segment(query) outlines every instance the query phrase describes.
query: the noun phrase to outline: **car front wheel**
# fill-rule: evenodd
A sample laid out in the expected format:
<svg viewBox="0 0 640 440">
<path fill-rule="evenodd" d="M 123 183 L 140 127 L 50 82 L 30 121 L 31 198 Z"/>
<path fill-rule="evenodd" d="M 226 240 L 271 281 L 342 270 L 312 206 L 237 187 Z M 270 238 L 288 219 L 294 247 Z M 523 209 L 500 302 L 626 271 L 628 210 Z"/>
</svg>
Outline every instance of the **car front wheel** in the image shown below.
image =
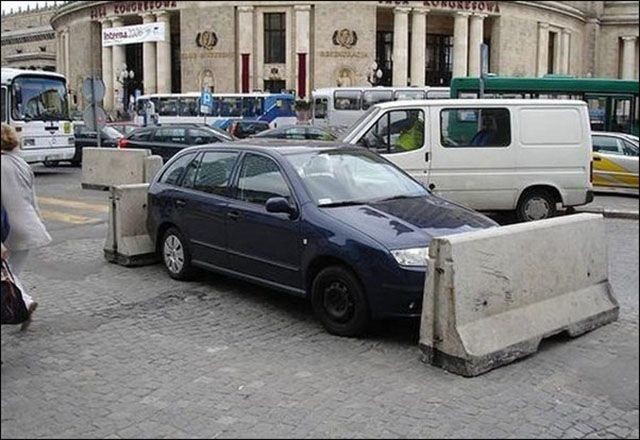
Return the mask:
<svg viewBox="0 0 640 440">
<path fill-rule="evenodd" d="M 193 269 L 191 265 L 191 259 L 190 252 L 183 235 L 177 228 L 169 228 L 164 234 L 161 246 L 161 256 L 166 269 L 172 278 L 180 280 L 185 280 L 190 278 L 193 274 Z"/>
<path fill-rule="evenodd" d="M 342 266 L 331 266 L 321 271 L 313 281 L 311 295 L 312 305 L 314 312 L 323 325 L 330 333 L 342 336 L 359 336 L 367 330 L 370 320 L 369 308 L 364 291 L 359 281 L 352 272 Z"/>
</svg>

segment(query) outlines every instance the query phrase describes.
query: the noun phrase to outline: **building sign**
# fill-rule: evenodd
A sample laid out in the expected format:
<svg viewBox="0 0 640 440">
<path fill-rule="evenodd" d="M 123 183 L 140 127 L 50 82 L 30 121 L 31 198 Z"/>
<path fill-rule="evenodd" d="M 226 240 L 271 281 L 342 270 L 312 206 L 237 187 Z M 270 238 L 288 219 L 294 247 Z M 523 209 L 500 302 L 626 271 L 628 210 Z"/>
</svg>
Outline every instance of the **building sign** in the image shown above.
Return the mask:
<svg viewBox="0 0 640 440">
<path fill-rule="evenodd" d="M 446 10 L 478 12 L 495 13 L 500 13 L 499 1 L 425 1 L 427 0 L 421 2 L 425 7 Z M 382 4 L 393 5 L 397 6 L 408 5 L 419 2 L 401 1 L 385 1 L 381 0 L 377 3 Z"/>
<path fill-rule="evenodd" d="M 355 31 L 347 29 L 343 29 L 341 30 L 336 30 L 333 35 L 332 40 L 334 45 L 343 47 L 349 49 L 357 44 L 358 37 Z"/>
<path fill-rule="evenodd" d="M 350 52 L 336 51 L 319 51 L 319 57 L 344 58 L 368 58 L 369 54 L 365 52 L 355 52 L 348 51 Z"/>
<path fill-rule="evenodd" d="M 110 5 L 102 5 L 91 8 L 90 15 L 92 20 L 106 17 L 108 15 L 126 15 L 136 13 L 147 12 L 177 7 L 177 1 L 117 1 L 119 2 L 114 2 Z M 108 13 L 110 8 L 111 14 Z"/>
<path fill-rule="evenodd" d="M 218 38 L 215 32 L 208 31 L 199 32 L 196 36 L 196 46 L 204 48 L 208 50 L 212 50 L 216 46 L 218 42 Z"/>
<path fill-rule="evenodd" d="M 148 42 L 165 41 L 165 22 L 154 22 L 140 25 L 136 25 L 123 27 L 108 28 L 102 29 L 102 47 Z"/>
</svg>

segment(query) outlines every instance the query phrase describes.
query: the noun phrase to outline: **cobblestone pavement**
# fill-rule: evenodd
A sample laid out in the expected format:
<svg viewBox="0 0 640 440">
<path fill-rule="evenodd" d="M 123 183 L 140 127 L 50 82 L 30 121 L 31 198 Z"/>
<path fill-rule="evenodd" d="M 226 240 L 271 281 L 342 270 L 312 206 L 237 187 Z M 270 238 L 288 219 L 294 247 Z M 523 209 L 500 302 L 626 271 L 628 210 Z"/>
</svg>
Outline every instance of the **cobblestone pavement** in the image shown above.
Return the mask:
<svg viewBox="0 0 640 440">
<path fill-rule="evenodd" d="M 328 335 L 313 317 L 307 302 L 217 275 L 204 275 L 196 282 L 183 283 L 171 280 L 160 265 L 132 269 L 106 263 L 102 255 L 103 238 L 58 239 L 61 232 L 55 229 L 53 245 L 35 252 L 22 278 L 41 304 L 30 330 L 21 333 L 14 327 L 2 327 L 1 438 L 158 437 L 395 437 L 460 438 L 501 437 L 638 438 L 638 221 L 606 220 L 612 281 L 621 306 L 621 320 L 575 339 L 557 338 L 544 342 L 538 354 L 473 379 L 463 378 L 419 362 L 418 322 L 393 321 L 378 323 L 368 337 L 355 340 Z"/>
</svg>

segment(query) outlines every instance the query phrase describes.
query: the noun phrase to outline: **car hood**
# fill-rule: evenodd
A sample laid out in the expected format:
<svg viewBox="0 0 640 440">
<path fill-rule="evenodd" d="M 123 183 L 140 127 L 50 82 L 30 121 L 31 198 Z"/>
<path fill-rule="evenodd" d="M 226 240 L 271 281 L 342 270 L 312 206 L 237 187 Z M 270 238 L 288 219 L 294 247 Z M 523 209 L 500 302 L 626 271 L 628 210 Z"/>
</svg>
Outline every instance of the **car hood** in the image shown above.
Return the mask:
<svg viewBox="0 0 640 440">
<path fill-rule="evenodd" d="M 350 206 L 320 208 L 324 212 L 338 220 L 366 234 L 389 249 L 397 249 L 426 246 L 436 237 L 495 227 L 497 223 L 482 214 L 433 196 L 403 199 Z"/>
</svg>

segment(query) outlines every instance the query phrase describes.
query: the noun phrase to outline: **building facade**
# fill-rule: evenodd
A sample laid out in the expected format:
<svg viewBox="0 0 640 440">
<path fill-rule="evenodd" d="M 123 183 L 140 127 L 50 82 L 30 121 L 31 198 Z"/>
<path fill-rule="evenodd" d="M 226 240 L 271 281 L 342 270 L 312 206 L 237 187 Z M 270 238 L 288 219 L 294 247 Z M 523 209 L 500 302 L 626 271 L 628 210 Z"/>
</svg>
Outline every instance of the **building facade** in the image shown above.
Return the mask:
<svg viewBox="0 0 640 440">
<path fill-rule="evenodd" d="M 634 1 L 222 1 L 78 1 L 67 3 L 57 9 L 50 22 L 55 34 L 56 69 L 67 76 L 73 92 L 79 90 L 83 79 L 92 74 L 103 76 L 106 86 L 105 109 L 115 109 L 123 105 L 122 97 L 135 93 L 157 93 L 197 91 L 207 87 L 217 92 L 245 92 L 255 90 L 293 90 L 301 97 L 307 97 L 313 88 L 336 86 L 367 85 L 374 61 L 381 72 L 380 85 L 448 85 L 452 76 L 478 76 L 481 68 L 480 44 L 489 46 L 488 70 L 494 74 L 509 76 L 540 76 L 551 74 L 621 78 L 638 78 L 638 3 Z M 119 36 L 123 27 L 162 22 L 163 37 L 159 40 L 122 45 L 103 45 L 103 34 Z M 122 79 L 120 73 L 124 68 L 134 76 Z"/>
</svg>

